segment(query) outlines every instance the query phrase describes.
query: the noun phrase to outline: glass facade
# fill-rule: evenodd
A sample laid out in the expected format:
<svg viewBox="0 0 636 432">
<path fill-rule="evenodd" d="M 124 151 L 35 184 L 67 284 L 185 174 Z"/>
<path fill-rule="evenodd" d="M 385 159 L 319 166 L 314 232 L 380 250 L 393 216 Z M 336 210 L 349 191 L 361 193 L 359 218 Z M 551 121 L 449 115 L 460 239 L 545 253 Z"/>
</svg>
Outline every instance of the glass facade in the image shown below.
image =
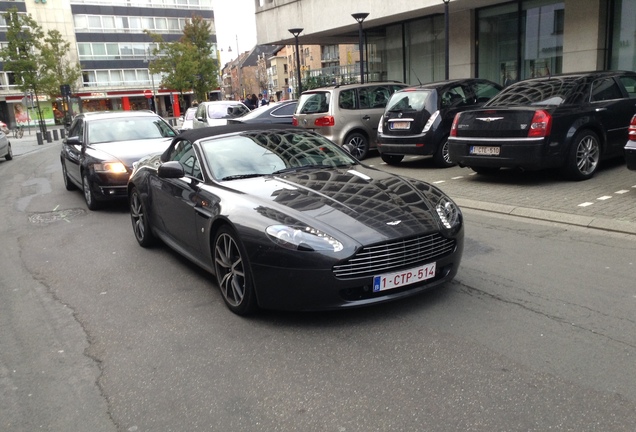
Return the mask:
<svg viewBox="0 0 636 432">
<path fill-rule="evenodd" d="M 618 70 L 636 70 L 636 18 L 636 0 L 615 0 L 613 10 L 611 49 L 610 68 Z"/>
<path fill-rule="evenodd" d="M 505 85 L 518 80 L 562 72 L 563 56 L 563 37 L 565 9 L 563 1 L 537 0 L 531 0 L 518 3 L 512 3 L 477 10 L 477 33 L 478 41 L 477 64 L 477 76 Z"/>
</svg>

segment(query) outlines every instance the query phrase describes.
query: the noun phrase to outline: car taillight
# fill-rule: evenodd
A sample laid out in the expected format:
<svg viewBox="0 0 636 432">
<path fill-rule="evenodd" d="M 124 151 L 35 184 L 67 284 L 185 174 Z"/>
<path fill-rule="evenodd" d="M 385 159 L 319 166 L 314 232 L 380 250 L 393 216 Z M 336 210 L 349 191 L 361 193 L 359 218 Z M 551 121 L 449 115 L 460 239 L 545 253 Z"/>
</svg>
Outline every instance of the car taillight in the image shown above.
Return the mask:
<svg viewBox="0 0 636 432">
<path fill-rule="evenodd" d="M 317 118 L 314 122 L 314 125 L 318 127 L 330 127 L 335 125 L 335 120 L 333 116 L 325 116 Z"/>
<path fill-rule="evenodd" d="M 294 116 L 292 120 L 292 126 L 297 126 L 299 125 L 298 120 L 295 116 Z"/>
<path fill-rule="evenodd" d="M 436 110 L 429 118 L 424 127 L 422 131 L 422 133 L 424 133 L 428 132 L 433 125 L 436 120 L 439 116 L 440 113 L 439 110 Z"/>
<path fill-rule="evenodd" d="M 450 136 L 456 137 L 457 135 L 457 127 L 460 115 L 460 113 L 457 113 L 455 116 L 451 127 Z"/>
<path fill-rule="evenodd" d="M 543 110 L 537 110 L 534 115 L 532 119 L 530 127 L 528 133 L 528 137 L 545 137 L 550 134 L 552 119 L 551 115 L 547 112 Z"/>
<path fill-rule="evenodd" d="M 631 141 L 636 141 L 636 115 L 634 115 L 631 120 L 630 125 L 628 131 L 628 139 Z"/>
</svg>

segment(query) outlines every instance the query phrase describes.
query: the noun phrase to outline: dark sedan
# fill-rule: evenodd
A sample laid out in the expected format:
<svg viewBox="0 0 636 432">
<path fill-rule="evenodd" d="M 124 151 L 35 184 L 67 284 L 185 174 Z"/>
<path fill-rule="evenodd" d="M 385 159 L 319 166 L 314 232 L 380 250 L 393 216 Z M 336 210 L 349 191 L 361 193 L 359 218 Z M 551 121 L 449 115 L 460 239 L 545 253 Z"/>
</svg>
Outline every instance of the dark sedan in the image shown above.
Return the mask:
<svg viewBox="0 0 636 432">
<path fill-rule="evenodd" d="M 493 82 L 482 79 L 456 79 L 425 84 L 396 91 L 391 96 L 378 126 L 377 139 L 378 147 L 382 160 L 389 164 L 399 163 L 405 155 L 432 155 L 435 164 L 440 167 L 449 167 L 455 165 L 448 156 L 448 138 L 454 117 L 459 112 L 481 106 L 499 92 L 503 87 Z"/>
<path fill-rule="evenodd" d="M 602 71 L 595 72 L 555 75 L 521 81 L 506 88 L 481 108 L 457 114 L 454 120 L 449 141 L 450 159 L 462 166 L 467 166 L 479 173 L 492 173 L 501 168 L 519 168 L 528 170 L 559 168 L 566 177 L 575 180 L 590 179 L 596 171 L 601 160 L 622 155 L 627 136 L 627 129 L 631 118 L 636 112 L 636 72 Z"/>
<path fill-rule="evenodd" d="M 291 125 L 293 120 L 293 115 L 298 102 L 297 100 L 285 100 L 287 101 L 273 102 L 268 105 L 262 106 L 252 111 L 241 117 L 233 119 L 228 119 L 227 124 L 253 123 L 282 124 Z"/>
<path fill-rule="evenodd" d="M 134 162 L 149 154 L 161 153 L 166 149 L 177 132 L 161 117 L 150 111 L 123 111 L 119 112 L 96 112 L 80 114 L 76 116 L 68 132 L 68 137 L 64 139 L 60 156 L 64 181 L 67 190 L 82 189 L 88 209 L 93 210 L 98 209 L 104 201 L 126 198 L 126 187 Z"/>
<path fill-rule="evenodd" d="M 163 155 L 147 158 L 139 163 L 130 179 L 128 187 L 130 210 L 134 234 L 140 246 L 149 247 L 157 238 L 215 276 L 226 304 L 231 311 L 244 316 L 258 307 L 287 310 L 313 310 L 355 307 L 404 298 L 451 280 L 457 272 L 463 249 L 463 222 L 460 210 L 453 201 L 435 186 L 384 172 L 361 164 L 342 148 L 315 132 L 275 125 L 230 125 L 184 132 L 177 137 Z"/>
</svg>

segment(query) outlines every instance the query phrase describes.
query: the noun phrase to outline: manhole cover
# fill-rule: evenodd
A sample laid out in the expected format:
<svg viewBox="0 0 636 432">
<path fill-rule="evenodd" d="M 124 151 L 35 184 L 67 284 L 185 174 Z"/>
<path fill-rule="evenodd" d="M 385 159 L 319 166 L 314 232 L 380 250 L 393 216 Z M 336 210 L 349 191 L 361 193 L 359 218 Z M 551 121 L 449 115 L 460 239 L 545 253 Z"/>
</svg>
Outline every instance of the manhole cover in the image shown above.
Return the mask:
<svg viewBox="0 0 636 432">
<path fill-rule="evenodd" d="M 57 221 L 63 220 L 68 222 L 72 218 L 85 214 L 87 210 L 81 209 L 65 209 L 67 210 L 54 211 L 50 212 L 40 213 L 34 214 L 29 217 L 29 221 L 34 224 L 51 223 Z"/>
</svg>

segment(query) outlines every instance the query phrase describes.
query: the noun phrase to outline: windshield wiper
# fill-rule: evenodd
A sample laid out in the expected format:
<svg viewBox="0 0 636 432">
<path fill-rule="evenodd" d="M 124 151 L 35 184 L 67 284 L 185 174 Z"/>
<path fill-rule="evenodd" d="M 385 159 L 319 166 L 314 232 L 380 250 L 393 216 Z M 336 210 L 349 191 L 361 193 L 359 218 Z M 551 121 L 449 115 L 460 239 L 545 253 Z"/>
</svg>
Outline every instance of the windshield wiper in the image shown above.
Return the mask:
<svg viewBox="0 0 636 432">
<path fill-rule="evenodd" d="M 302 170 L 308 169 L 325 168 L 331 168 L 331 166 L 319 164 L 314 164 L 312 165 L 306 165 L 291 167 L 286 168 L 273 172 L 272 175 L 276 175 L 288 172 L 292 172 Z"/>
<path fill-rule="evenodd" d="M 222 178 L 221 181 L 226 181 L 230 180 L 243 179 L 258 177 L 269 175 L 269 174 L 252 173 L 250 174 L 243 174 L 227 176 Z"/>
</svg>

